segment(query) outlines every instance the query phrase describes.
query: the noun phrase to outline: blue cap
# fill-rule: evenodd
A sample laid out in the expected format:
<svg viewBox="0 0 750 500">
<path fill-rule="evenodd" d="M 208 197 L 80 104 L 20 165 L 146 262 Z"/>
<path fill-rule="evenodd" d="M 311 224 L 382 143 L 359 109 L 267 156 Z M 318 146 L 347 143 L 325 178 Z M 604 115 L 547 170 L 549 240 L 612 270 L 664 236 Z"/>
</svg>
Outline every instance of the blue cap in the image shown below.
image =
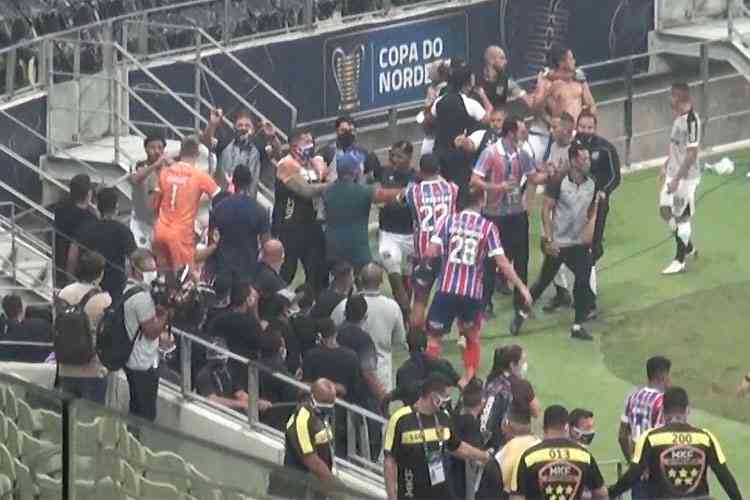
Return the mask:
<svg viewBox="0 0 750 500">
<path fill-rule="evenodd" d="M 336 168 L 338 176 L 349 176 L 356 177 L 362 173 L 363 169 L 361 160 L 358 155 L 355 155 L 349 152 L 345 153 L 339 152 L 336 157 Z"/>
</svg>

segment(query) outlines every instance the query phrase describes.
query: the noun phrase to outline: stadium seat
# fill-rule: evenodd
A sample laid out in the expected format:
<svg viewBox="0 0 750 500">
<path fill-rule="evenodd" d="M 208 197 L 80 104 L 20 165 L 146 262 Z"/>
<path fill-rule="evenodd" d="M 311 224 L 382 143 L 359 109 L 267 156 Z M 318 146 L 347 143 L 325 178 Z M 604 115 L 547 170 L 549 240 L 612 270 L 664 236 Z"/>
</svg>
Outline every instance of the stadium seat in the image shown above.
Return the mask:
<svg viewBox="0 0 750 500">
<path fill-rule="evenodd" d="M 5 443 L 9 452 L 14 459 L 21 455 L 21 449 L 22 443 L 18 428 L 15 422 L 9 419 L 6 420 L 7 426 L 7 437 Z"/>
<path fill-rule="evenodd" d="M 133 467 L 132 467 L 126 462 L 122 462 L 122 478 L 121 483 L 123 492 L 127 497 L 138 498 L 139 494 L 139 484 L 140 476 Z"/>
<path fill-rule="evenodd" d="M 32 435 L 37 435 L 42 429 L 41 419 L 30 406 L 29 404 L 22 400 L 17 400 L 17 409 L 18 417 L 17 421 L 19 429 Z"/>
<path fill-rule="evenodd" d="M 128 432 L 124 440 L 123 439 L 124 446 L 121 450 L 132 468 L 140 475 L 142 474 L 146 466 L 146 450 L 137 438 L 133 434 Z"/>
<path fill-rule="evenodd" d="M 91 422 L 80 422 L 76 423 L 76 435 L 75 452 L 77 456 L 84 457 L 95 457 L 98 452 L 98 433 L 99 419 L 96 419 Z"/>
<path fill-rule="evenodd" d="M 39 493 L 39 489 L 33 482 L 30 469 L 18 459 L 14 459 L 16 475 L 16 496 L 17 500 L 35 500 Z"/>
<path fill-rule="evenodd" d="M 186 461 L 180 456 L 174 453 L 166 451 L 153 452 L 146 447 L 146 469 L 144 475 L 151 481 L 175 485 L 179 490 L 184 492 L 189 491 L 190 486 L 188 477 L 190 473 Z"/>
<path fill-rule="evenodd" d="M 10 387 L 6 387 L 4 393 L 5 391 L 5 396 L 4 409 L 3 411 L 7 418 L 8 418 L 15 422 L 18 416 L 17 409 L 17 400 L 16 396 L 14 392 Z"/>
<path fill-rule="evenodd" d="M 104 449 L 116 449 L 124 435 L 125 431 L 122 424 L 118 420 L 111 418 L 99 418 L 97 427 L 97 441 L 100 447 Z"/>
<path fill-rule="evenodd" d="M 13 493 L 13 484 L 10 478 L 4 474 L 0 473 L 0 500 L 11 500 Z"/>
<path fill-rule="evenodd" d="M 55 476 L 61 474 L 62 470 L 62 451 L 61 447 L 52 443 L 38 439 L 24 432 L 20 431 L 20 437 L 22 440 L 21 453 L 19 458 L 22 463 L 37 473 Z"/>
<path fill-rule="evenodd" d="M 4 415 L 0 414 L 0 444 L 5 444 L 7 439 L 8 427 L 7 420 Z"/>
<path fill-rule="evenodd" d="M 191 495 L 201 499 L 212 500 L 222 500 L 221 492 L 218 486 L 212 483 L 210 479 L 199 471 L 193 464 L 188 464 L 188 468 L 190 476 L 190 493 Z"/>
<path fill-rule="evenodd" d="M 62 426 L 62 417 L 56 412 L 43 409 L 36 410 L 41 427 L 39 435 L 40 438 L 56 444 L 61 444 L 63 431 Z"/>
<path fill-rule="evenodd" d="M 37 474 L 32 478 L 38 488 L 39 496 L 39 500 L 57 500 L 61 498 L 62 494 L 62 480 L 45 474 Z"/>
<path fill-rule="evenodd" d="M 0 474 L 9 478 L 13 484 L 16 480 L 15 462 L 8 449 L 5 445 L 0 444 Z"/>
<path fill-rule="evenodd" d="M 176 487 L 171 484 L 152 481 L 145 478 L 140 478 L 139 485 L 139 500 L 181 500 L 182 496 Z"/>
</svg>

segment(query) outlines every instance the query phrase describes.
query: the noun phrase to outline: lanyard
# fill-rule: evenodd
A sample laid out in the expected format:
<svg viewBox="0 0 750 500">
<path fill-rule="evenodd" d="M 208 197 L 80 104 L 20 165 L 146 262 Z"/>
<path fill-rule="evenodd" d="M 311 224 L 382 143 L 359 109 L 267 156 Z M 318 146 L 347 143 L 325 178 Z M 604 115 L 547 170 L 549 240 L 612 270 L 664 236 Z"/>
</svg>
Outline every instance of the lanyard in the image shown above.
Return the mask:
<svg viewBox="0 0 750 500">
<path fill-rule="evenodd" d="M 426 458 L 429 456 L 429 451 L 427 445 L 426 433 L 422 424 L 419 412 L 413 407 L 418 425 L 420 430 L 422 441 L 423 450 Z M 443 428 L 439 425 L 439 420 L 436 414 L 433 415 L 435 426 L 436 433 L 438 434 L 438 451 L 442 453 L 443 439 Z"/>
</svg>

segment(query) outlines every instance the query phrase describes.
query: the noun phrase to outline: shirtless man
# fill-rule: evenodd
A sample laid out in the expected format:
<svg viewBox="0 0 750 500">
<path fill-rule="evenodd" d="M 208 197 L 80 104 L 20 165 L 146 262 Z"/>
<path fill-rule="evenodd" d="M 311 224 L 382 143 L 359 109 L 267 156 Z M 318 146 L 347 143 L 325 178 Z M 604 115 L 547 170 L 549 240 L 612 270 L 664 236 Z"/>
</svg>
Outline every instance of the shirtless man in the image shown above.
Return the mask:
<svg viewBox="0 0 750 500">
<path fill-rule="evenodd" d="M 584 108 L 596 114 L 596 105 L 585 76 L 581 70 L 576 69 L 576 63 L 572 50 L 561 46 L 552 46 L 548 54 L 549 69 L 545 71 L 545 78 L 538 79 L 537 86 L 542 85 L 541 89 L 537 88 L 534 94 L 541 94 L 545 96 L 543 108 L 530 128 L 530 142 L 537 157 L 542 157 L 549 141 L 551 119 L 559 116 L 566 111 L 576 122 L 579 115 Z"/>
</svg>

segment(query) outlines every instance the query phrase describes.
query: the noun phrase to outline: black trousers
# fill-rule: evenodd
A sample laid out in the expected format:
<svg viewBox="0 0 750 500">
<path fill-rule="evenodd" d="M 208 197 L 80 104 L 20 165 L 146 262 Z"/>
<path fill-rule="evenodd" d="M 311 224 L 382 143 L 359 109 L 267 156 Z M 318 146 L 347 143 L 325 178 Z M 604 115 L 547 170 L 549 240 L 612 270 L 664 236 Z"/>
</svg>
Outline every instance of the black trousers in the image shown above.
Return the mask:
<svg viewBox="0 0 750 500">
<path fill-rule="evenodd" d="M 523 282 L 527 284 L 529 253 L 529 223 L 527 211 L 519 214 L 504 216 L 484 216 L 497 226 L 501 236 L 501 240 L 505 255 L 512 263 L 516 273 Z M 485 267 L 483 281 L 483 302 L 485 306 L 490 304 L 495 290 L 497 278 L 497 271 L 494 259 L 489 258 L 485 259 Z M 518 311 L 523 305 L 523 300 L 520 291 L 516 289 L 514 293 L 514 308 Z"/>
<path fill-rule="evenodd" d="M 455 183 L 459 189 L 458 205 L 457 210 L 461 210 L 465 207 L 465 202 L 469 189 L 469 185 L 473 169 L 472 157 L 460 150 L 454 148 L 446 149 L 436 148 L 434 153 L 438 160 L 440 166 L 441 174 L 445 180 Z"/>
<path fill-rule="evenodd" d="M 130 414 L 152 421 L 156 420 L 156 414 L 157 398 L 159 383 L 159 376 L 158 369 L 154 368 L 147 370 L 133 370 L 126 367 L 124 370 L 128 381 L 130 398 L 129 405 Z"/>
<path fill-rule="evenodd" d="M 604 241 L 604 235 L 606 222 L 609 211 L 609 196 L 604 200 L 599 202 L 598 207 L 597 218 L 593 235 L 592 247 L 591 245 L 592 259 L 594 264 L 604 255 L 604 249 L 603 245 Z"/>
<path fill-rule="evenodd" d="M 590 287 L 590 280 L 592 264 L 591 252 L 588 246 L 577 245 L 569 247 L 561 248 L 558 257 L 546 255 L 543 262 L 540 277 L 532 287 L 530 291 L 534 301 L 538 299 L 553 280 L 563 263 L 573 272 L 575 279 L 573 292 L 575 304 L 575 324 L 583 322 L 594 302 L 594 297 Z"/>
<path fill-rule="evenodd" d="M 286 257 L 280 271 L 281 277 L 288 283 L 292 283 L 298 267 L 298 263 L 301 262 L 306 276 L 306 281 L 314 290 L 317 295 L 328 286 L 328 273 L 325 248 L 325 239 L 321 224 L 316 222 L 311 224 L 289 223 L 278 224 L 274 231 L 284 247 Z"/>
</svg>

